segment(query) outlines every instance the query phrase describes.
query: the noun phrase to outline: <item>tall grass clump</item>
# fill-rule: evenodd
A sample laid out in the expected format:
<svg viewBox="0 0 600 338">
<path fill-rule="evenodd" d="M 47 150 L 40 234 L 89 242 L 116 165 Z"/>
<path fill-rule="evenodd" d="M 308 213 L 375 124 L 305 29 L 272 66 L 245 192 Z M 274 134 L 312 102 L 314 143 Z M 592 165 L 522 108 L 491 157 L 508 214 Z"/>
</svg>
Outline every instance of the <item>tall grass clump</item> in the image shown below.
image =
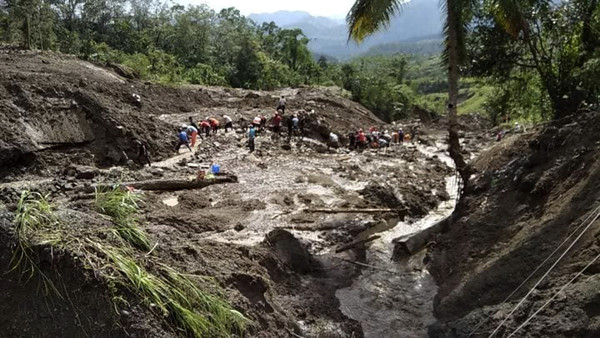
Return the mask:
<svg viewBox="0 0 600 338">
<path fill-rule="evenodd" d="M 168 267 L 164 267 L 161 275 L 156 275 L 149 272 L 137 263 L 135 259 L 124 250 L 99 244 L 94 245 L 109 258 L 120 276 L 112 276 L 117 283 L 123 277 L 125 282 L 120 281 L 124 286 L 143 300 L 146 304 L 150 305 L 172 321 L 182 334 L 193 337 L 230 337 L 234 335 L 242 334 L 249 321 L 239 312 L 235 310 L 225 301 L 220 298 L 201 291 L 197 285 L 185 276 Z"/>
<path fill-rule="evenodd" d="M 59 224 L 58 218 L 55 214 L 53 205 L 48 200 L 48 196 L 35 192 L 23 191 L 21 195 L 18 203 L 14 221 L 15 225 L 15 237 L 17 241 L 17 245 L 11 260 L 9 272 L 19 270 L 22 272 L 22 276 L 26 276 L 26 282 L 36 275 L 40 277 L 45 294 L 49 294 L 51 291 L 60 297 L 60 293 L 48 276 L 40 269 L 33 249 L 33 245 L 56 244 L 60 239 L 57 231 L 43 231 L 46 230 L 56 230 Z"/>
<path fill-rule="evenodd" d="M 127 190 L 122 189 L 119 185 L 115 187 L 107 189 L 96 189 L 95 194 L 95 200 L 96 208 L 102 213 L 111 217 L 116 226 L 115 230 L 119 237 L 133 246 L 146 251 L 150 250 L 150 242 L 145 231 L 140 228 L 139 223 L 139 219 L 137 215 L 141 201 L 141 197 Z"/>
</svg>

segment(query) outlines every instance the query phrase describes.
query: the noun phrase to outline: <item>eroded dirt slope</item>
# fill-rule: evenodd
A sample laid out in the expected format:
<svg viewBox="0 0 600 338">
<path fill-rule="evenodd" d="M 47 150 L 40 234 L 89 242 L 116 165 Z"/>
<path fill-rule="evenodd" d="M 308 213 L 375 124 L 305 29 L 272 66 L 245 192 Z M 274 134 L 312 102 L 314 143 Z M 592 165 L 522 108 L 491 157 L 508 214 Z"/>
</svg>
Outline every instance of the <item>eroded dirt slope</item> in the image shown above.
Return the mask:
<svg viewBox="0 0 600 338">
<path fill-rule="evenodd" d="M 511 136 L 496 145 L 474 162 L 477 172 L 472 191 L 462 199 L 455 214 L 455 221 L 449 231 L 439 237 L 433 253 L 432 272 L 440 286 L 436 307 L 436 316 L 440 322 L 430 332 L 431 336 L 464 337 L 472 334 L 476 337 L 487 337 L 501 322 L 587 225 L 591 226 L 550 274 L 515 312 L 495 336 L 506 336 L 511 333 L 545 302 L 599 254 L 598 237 L 600 230 L 600 222 L 588 223 L 597 216 L 600 194 L 600 138 L 597 128 L 600 124 L 600 113 L 585 111 L 565 120 L 551 123 L 519 136 Z M 600 296 L 598 292 L 600 264 L 597 260 L 558 297 L 515 335 L 522 337 L 595 337 L 600 335 Z M 506 299 L 556 248 L 560 249 L 510 299 Z M 565 245 L 559 247 L 571 233 L 576 233 Z"/>
</svg>

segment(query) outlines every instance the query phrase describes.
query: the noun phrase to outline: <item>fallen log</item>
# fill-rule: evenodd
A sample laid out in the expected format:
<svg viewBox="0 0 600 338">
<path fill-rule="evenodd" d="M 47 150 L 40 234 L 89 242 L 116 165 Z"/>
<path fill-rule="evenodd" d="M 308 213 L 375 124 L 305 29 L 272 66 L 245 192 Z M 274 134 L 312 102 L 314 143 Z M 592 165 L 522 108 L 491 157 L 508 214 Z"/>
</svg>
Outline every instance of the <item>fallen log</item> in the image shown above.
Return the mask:
<svg viewBox="0 0 600 338">
<path fill-rule="evenodd" d="M 315 209 L 304 209 L 304 212 L 311 213 L 368 213 L 366 214 L 373 213 L 391 213 L 389 212 L 400 213 L 407 211 L 404 209 L 392 209 L 388 208 L 372 209 L 363 209 L 359 208 L 351 209 L 338 209 L 320 208 Z"/>
<path fill-rule="evenodd" d="M 336 253 L 340 253 L 349 250 L 358 246 L 375 240 L 381 237 L 382 236 L 376 235 L 370 237 L 366 239 L 355 241 L 345 245 L 341 246 L 335 250 Z"/>
<path fill-rule="evenodd" d="M 218 175 L 213 179 L 197 180 L 175 179 L 164 179 L 128 182 L 118 183 L 119 186 L 126 187 L 130 187 L 136 189 L 152 191 L 171 191 L 197 189 L 203 188 L 212 185 L 216 184 L 233 183 L 237 182 L 237 176 L 228 174 L 226 175 Z M 94 192 L 96 188 L 103 189 L 110 189 L 115 186 L 115 184 L 105 183 L 100 183 L 82 188 L 82 191 L 89 193 Z"/>
<path fill-rule="evenodd" d="M 429 227 L 423 230 L 397 238 L 392 241 L 394 248 L 392 258 L 394 260 L 399 260 L 404 257 L 413 255 L 425 247 L 430 242 L 434 235 L 443 231 L 450 221 L 450 215 Z"/>
</svg>

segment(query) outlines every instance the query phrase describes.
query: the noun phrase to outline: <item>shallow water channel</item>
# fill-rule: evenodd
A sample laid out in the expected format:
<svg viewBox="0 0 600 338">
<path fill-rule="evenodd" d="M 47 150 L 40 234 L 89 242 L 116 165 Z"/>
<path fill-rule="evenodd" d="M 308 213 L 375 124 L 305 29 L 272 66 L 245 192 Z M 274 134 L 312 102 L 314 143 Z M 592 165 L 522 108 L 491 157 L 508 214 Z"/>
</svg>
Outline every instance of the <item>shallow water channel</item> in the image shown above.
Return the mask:
<svg viewBox="0 0 600 338">
<path fill-rule="evenodd" d="M 337 291 L 336 295 L 340 302 L 340 309 L 347 316 L 360 322 L 364 333 L 365 337 L 420 337 L 427 336 L 427 327 L 434 322 L 433 309 L 433 303 L 434 297 L 437 292 L 437 286 L 427 270 L 422 267 L 423 252 L 415 255 L 406 261 L 396 262 L 391 260 L 394 246 L 392 240 L 396 238 L 428 228 L 451 214 L 455 206 L 457 192 L 458 188 L 454 177 L 448 177 L 446 181 L 446 188 L 450 196 L 449 200 L 440 204 L 437 208 L 421 219 L 400 221 L 393 228 L 377 234 L 382 237 L 372 242 L 366 253 L 366 263 L 377 268 L 364 268 L 360 276 L 356 278 L 351 286 Z"/>
</svg>

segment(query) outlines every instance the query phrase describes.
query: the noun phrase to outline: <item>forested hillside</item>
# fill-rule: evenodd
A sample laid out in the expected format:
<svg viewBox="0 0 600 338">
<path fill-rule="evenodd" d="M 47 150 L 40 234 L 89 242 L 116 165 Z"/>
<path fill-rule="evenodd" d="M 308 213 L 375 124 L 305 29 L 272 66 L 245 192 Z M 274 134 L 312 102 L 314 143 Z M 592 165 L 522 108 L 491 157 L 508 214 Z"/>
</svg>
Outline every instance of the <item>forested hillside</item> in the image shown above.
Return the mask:
<svg viewBox="0 0 600 338">
<path fill-rule="evenodd" d="M 83 59 L 109 65 L 122 64 L 128 75 L 163 83 L 185 83 L 269 90 L 285 87 L 309 86 L 339 86 L 349 91 L 348 95 L 387 121 L 407 116 L 416 105 L 437 114 L 445 114 L 447 83 L 440 53 L 443 47 L 437 39 L 418 42 L 391 42 L 370 48 L 366 55 L 341 63 L 333 58 L 310 52 L 311 40 L 299 28 L 280 28 L 274 22 L 257 24 L 232 7 L 216 12 L 205 5 L 185 7 L 155 0 L 129 0 L 107 1 L 77 0 L 1 0 L 0 5 L 0 39 L 14 45 L 32 49 L 55 50 L 76 55 Z M 596 104 L 600 90 L 600 67 L 598 31 L 600 24 L 597 1 L 579 0 L 574 2 L 536 3 L 532 10 L 523 12 L 523 20 L 535 23 L 533 34 L 510 35 L 495 18 L 491 1 L 479 1 L 469 16 L 470 25 L 466 35 L 459 112 L 464 113 L 486 113 L 497 123 L 516 119 L 538 121 L 561 116 L 574 110 Z M 331 34 L 333 28 L 337 39 L 346 39 L 346 33 L 309 16 L 291 12 L 289 20 L 277 19 L 289 27 L 299 22 L 320 22 L 322 34 Z M 415 1 L 405 8 L 405 14 L 426 12 L 430 2 L 419 4 Z M 391 33 L 415 19 L 402 21 L 402 15 L 392 20 Z M 404 49 L 408 54 L 382 56 L 398 49 Z M 429 16 L 437 17 L 440 11 L 436 8 Z M 255 18 L 265 20 L 271 17 L 262 15 Z"/>
</svg>

